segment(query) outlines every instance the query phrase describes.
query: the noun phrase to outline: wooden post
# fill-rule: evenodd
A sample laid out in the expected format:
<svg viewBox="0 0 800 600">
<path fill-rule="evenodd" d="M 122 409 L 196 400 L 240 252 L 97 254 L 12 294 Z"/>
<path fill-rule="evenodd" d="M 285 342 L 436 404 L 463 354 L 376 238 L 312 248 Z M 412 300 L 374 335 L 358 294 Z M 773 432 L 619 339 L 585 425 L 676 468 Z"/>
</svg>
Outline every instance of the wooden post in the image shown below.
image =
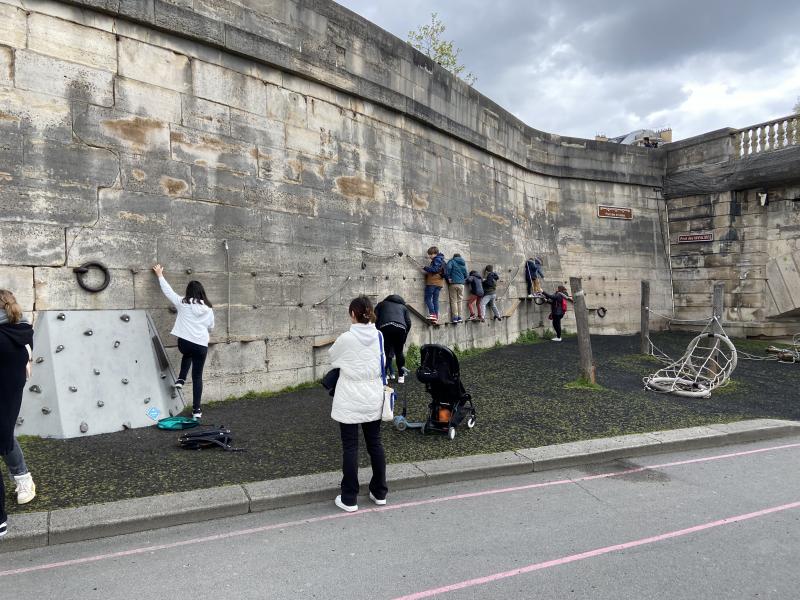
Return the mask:
<svg viewBox="0 0 800 600">
<path fill-rule="evenodd" d="M 641 280 L 641 287 L 641 354 L 646 355 L 650 355 L 649 324 L 649 313 L 650 291 L 650 286 L 649 281 Z"/>
<path fill-rule="evenodd" d="M 581 373 L 584 378 L 592 383 L 596 383 L 595 369 L 593 362 L 589 329 L 588 312 L 580 278 L 570 277 L 570 284 L 573 299 L 577 331 L 580 360 Z"/>
</svg>

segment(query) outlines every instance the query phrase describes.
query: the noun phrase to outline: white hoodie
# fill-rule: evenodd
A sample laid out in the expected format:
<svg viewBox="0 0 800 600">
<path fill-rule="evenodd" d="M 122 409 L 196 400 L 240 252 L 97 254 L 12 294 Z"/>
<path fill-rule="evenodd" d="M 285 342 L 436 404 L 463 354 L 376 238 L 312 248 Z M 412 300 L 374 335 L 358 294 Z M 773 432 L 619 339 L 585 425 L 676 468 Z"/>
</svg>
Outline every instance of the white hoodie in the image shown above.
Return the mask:
<svg viewBox="0 0 800 600">
<path fill-rule="evenodd" d="M 163 276 L 158 278 L 161 289 L 164 294 L 177 309 L 177 317 L 171 334 L 190 342 L 203 346 L 208 346 L 209 338 L 209 330 L 213 329 L 215 322 L 213 310 L 200 301 L 191 300 L 190 302 L 184 302 L 182 297 L 177 295 Z"/>
<path fill-rule="evenodd" d="M 353 324 L 348 331 L 339 336 L 329 351 L 332 368 L 340 368 L 340 374 L 336 387 L 332 406 L 331 417 L 341 423 L 351 424 L 376 421 L 381 418 L 383 402 L 383 389 L 381 359 L 381 350 L 378 332 L 373 324 Z"/>
</svg>

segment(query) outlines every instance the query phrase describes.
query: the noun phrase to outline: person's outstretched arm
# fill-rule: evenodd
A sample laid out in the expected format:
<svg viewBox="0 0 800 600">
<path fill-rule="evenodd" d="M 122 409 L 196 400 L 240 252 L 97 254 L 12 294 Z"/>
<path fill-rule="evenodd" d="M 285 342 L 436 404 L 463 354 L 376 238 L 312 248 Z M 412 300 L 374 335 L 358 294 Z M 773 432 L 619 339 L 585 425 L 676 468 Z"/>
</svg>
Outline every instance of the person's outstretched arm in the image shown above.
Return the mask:
<svg viewBox="0 0 800 600">
<path fill-rule="evenodd" d="M 182 302 L 182 298 L 176 293 L 174 291 L 166 280 L 163 275 L 163 267 L 159 264 L 155 264 L 153 270 L 158 278 L 160 287 L 167 299 L 176 306 L 180 306 Z"/>
</svg>

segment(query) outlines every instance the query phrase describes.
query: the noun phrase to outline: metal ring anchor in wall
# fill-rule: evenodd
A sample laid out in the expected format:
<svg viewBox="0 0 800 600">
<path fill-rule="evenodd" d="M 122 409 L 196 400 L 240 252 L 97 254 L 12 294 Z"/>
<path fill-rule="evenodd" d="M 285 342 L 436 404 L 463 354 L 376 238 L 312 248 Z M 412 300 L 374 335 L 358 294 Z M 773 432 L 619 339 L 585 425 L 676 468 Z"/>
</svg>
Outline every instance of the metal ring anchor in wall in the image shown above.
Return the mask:
<svg viewBox="0 0 800 600">
<path fill-rule="evenodd" d="M 607 313 L 607 309 L 606 308 L 601 306 L 596 309 L 596 313 L 599 318 L 603 318 L 605 317 Z"/>
<path fill-rule="evenodd" d="M 79 286 L 83 289 L 91 293 L 98 293 L 106 289 L 110 283 L 111 279 L 111 275 L 108 268 L 102 263 L 95 261 L 91 261 L 73 269 L 73 271 L 76 275 Z M 84 276 L 93 268 L 100 270 L 103 275 L 103 280 L 98 286 L 89 286 L 84 279 Z"/>
</svg>

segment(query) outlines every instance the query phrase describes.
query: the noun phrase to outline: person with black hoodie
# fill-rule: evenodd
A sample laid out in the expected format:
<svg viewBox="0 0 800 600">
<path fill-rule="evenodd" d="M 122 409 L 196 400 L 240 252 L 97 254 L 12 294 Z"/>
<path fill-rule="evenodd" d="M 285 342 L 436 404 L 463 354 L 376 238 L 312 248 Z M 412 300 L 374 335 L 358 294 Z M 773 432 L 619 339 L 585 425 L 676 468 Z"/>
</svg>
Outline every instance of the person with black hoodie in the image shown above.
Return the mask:
<svg viewBox="0 0 800 600">
<path fill-rule="evenodd" d="M 23 392 L 26 380 L 30 377 L 32 363 L 33 329 L 29 322 L 23 317 L 21 308 L 10 291 L 0 289 L 0 454 L 5 455 L 11 453 L 14 448 L 14 431 L 21 406 Z M 7 533 L 7 515 L 5 511 L 5 498 L 4 477 L 0 473 L 0 538 Z"/>
<path fill-rule="evenodd" d="M 551 313 L 549 317 L 552 321 L 556 336 L 550 340 L 556 342 L 562 342 L 562 337 L 561 320 L 566 312 L 567 304 L 567 300 L 572 299 L 568 296 L 566 287 L 560 284 L 554 294 L 549 294 L 546 292 L 542 292 L 543 295 L 551 305 Z"/>
<path fill-rule="evenodd" d="M 502 320 L 497 304 L 497 300 L 496 287 L 499 277 L 497 273 L 493 271 L 493 265 L 487 265 L 484 270 L 484 279 L 482 284 L 484 293 L 480 303 L 481 321 L 485 318 L 487 305 L 491 306 L 494 316 L 494 320 Z"/>
<path fill-rule="evenodd" d="M 375 307 L 377 329 L 383 334 L 384 344 L 384 351 L 387 373 L 391 371 L 391 363 L 394 356 L 397 364 L 398 383 L 404 383 L 406 371 L 405 367 L 404 346 L 411 327 L 410 313 L 403 298 L 395 293 L 388 296 Z"/>
</svg>

